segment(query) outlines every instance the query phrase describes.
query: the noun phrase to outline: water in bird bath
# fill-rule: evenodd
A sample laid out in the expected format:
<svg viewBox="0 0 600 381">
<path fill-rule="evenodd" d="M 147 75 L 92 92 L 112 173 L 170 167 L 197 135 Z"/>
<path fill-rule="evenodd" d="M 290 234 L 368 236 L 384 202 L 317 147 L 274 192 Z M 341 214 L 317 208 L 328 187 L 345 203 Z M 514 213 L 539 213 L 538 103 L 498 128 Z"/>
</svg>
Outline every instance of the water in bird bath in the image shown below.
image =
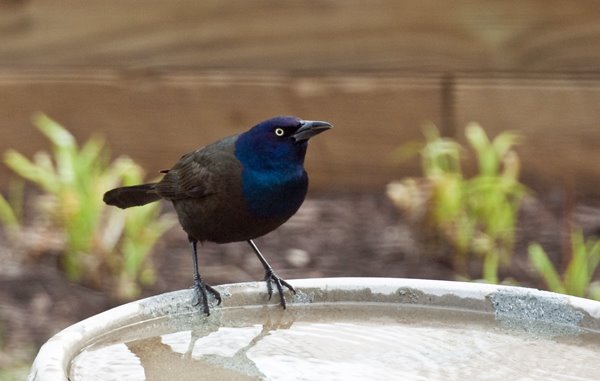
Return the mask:
<svg viewBox="0 0 600 381">
<path fill-rule="evenodd" d="M 120 379 L 135 380 L 252 380 L 257 379 L 280 380 L 355 380 L 378 379 L 421 380 L 536 380 L 561 379 L 600 380 L 600 333 L 587 329 L 544 326 L 542 330 L 499 321 L 493 312 L 480 312 L 463 309 L 400 304 L 347 302 L 349 303 L 293 305 L 284 311 L 275 306 L 246 306 L 224 309 L 214 309 L 209 319 L 196 312 L 156 318 L 108 332 L 88 345 L 71 361 L 69 372 L 71 381 Z"/>
</svg>

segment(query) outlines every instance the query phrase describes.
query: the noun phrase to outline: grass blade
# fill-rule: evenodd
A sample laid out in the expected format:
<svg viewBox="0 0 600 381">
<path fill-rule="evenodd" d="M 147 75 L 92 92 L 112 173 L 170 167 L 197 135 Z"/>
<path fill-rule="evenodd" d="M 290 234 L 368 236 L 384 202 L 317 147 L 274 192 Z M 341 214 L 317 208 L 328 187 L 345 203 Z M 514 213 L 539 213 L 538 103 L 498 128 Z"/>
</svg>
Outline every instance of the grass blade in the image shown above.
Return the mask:
<svg viewBox="0 0 600 381">
<path fill-rule="evenodd" d="M 552 292 L 566 293 L 567 291 L 559 275 L 554 266 L 547 256 L 540 244 L 533 243 L 528 246 L 528 252 L 530 260 L 535 270 L 542 276 L 548 287 Z"/>
</svg>

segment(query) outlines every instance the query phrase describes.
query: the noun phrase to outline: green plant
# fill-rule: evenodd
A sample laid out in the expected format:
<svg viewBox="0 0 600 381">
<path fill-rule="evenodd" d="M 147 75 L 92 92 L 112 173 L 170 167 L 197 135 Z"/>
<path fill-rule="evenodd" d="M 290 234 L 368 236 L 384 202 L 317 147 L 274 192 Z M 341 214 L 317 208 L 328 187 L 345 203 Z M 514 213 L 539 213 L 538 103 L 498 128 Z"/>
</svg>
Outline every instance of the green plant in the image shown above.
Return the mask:
<svg viewBox="0 0 600 381">
<path fill-rule="evenodd" d="M 8 199 L 1 194 L 0 195 L 0 221 L 4 225 L 6 232 L 13 243 L 19 238 L 17 238 L 22 231 L 23 225 L 24 181 L 10 181 L 9 186 Z"/>
<path fill-rule="evenodd" d="M 476 157 L 478 171 L 473 177 L 467 178 L 462 168 L 461 157 L 465 149 L 454 139 L 442 137 L 434 126 L 428 126 L 424 132 L 426 141 L 419 151 L 424 179 L 408 179 L 390 184 L 388 188 L 388 194 L 400 208 L 424 217 L 426 228 L 433 230 L 453 247 L 453 261 L 455 268 L 466 277 L 466 262 L 470 254 L 475 254 L 483 258 L 483 277 L 486 282 L 497 283 L 499 266 L 510 261 L 514 244 L 514 233 L 521 201 L 527 190 L 518 180 L 519 168 L 519 159 L 513 148 L 521 140 L 517 134 L 509 132 L 503 132 L 490 141 L 484 130 L 477 124 L 471 123 L 465 128 L 465 136 Z M 424 191 L 427 196 L 418 196 Z M 415 188 L 415 184 L 422 184 Z"/>
<path fill-rule="evenodd" d="M 571 232 L 570 239 L 571 245 L 570 259 L 563 274 L 559 276 L 559 273 L 548 257 L 541 245 L 537 243 L 531 243 L 528 248 L 530 262 L 538 274 L 541 275 L 550 291 L 582 297 L 588 297 L 596 300 L 600 300 L 600 281 L 592 281 L 595 272 L 600 264 L 600 241 L 595 237 L 591 237 L 585 240 L 583 234 L 580 229 L 576 229 Z"/>
<path fill-rule="evenodd" d="M 176 222 L 171 214 L 159 214 L 159 204 L 154 204 L 127 214 L 120 210 L 107 207 L 101 199 L 105 191 L 121 184 L 126 185 L 142 181 L 143 170 L 128 157 L 120 157 L 111 162 L 104 140 L 98 137 L 92 137 L 80 148 L 75 139 L 66 129 L 44 115 L 36 115 L 33 123 L 49 140 L 52 146 L 52 153 L 42 151 L 35 154 L 31 160 L 15 150 L 8 150 L 4 156 L 5 164 L 22 178 L 36 185 L 41 191 L 35 202 L 35 221 L 47 221 L 47 225 L 58 230 L 64 239 L 61 261 L 65 273 L 70 280 L 100 286 L 108 280 L 118 285 L 114 290 L 117 297 L 128 298 L 137 295 L 139 289 L 136 285 L 142 281 L 152 281 L 146 258 L 159 237 Z M 18 226 L 17 213 L 9 213 L 19 209 L 2 200 L 0 207 L 3 222 L 7 227 Z"/>
</svg>

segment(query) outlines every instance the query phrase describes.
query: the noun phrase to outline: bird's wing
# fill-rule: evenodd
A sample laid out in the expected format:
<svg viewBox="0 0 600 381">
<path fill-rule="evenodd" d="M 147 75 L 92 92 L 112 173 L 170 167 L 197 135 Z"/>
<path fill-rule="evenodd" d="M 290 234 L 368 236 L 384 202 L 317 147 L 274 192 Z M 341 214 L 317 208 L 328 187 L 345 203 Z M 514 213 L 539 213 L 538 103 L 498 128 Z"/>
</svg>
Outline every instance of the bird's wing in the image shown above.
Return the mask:
<svg viewBox="0 0 600 381">
<path fill-rule="evenodd" d="M 165 175 L 161 181 L 156 185 L 156 191 L 162 198 L 173 200 L 179 200 L 189 198 L 200 198 L 218 192 L 222 182 L 218 179 L 229 171 L 231 167 L 240 166 L 234 154 L 233 144 L 222 144 L 230 142 L 224 142 L 221 144 L 214 144 L 189 153 L 182 156 L 175 166 L 168 171 L 164 171 Z"/>
</svg>

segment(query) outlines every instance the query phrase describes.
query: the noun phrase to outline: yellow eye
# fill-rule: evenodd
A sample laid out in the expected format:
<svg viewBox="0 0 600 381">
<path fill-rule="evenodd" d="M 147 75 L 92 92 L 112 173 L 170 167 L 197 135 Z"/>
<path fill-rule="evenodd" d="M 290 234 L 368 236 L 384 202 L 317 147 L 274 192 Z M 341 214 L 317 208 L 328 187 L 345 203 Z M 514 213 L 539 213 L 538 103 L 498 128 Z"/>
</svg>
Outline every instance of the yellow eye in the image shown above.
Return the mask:
<svg viewBox="0 0 600 381">
<path fill-rule="evenodd" d="M 284 130 L 281 128 L 276 128 L 275 131 L 276 136 L 280 137 L 284 135 Z"/>
</svg>

